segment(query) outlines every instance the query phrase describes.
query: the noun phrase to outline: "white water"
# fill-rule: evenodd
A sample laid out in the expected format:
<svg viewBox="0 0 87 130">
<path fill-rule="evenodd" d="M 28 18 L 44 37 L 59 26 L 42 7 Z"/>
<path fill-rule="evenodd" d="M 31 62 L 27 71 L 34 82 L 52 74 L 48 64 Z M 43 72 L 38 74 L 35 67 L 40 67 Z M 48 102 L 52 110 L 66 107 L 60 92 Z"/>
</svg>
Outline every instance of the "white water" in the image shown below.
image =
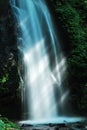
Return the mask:
<svg viewBox="0 0 87 130">
<path fill-rule="evenodd" d="M 22 125 L 20 124 L 24 124 L 28 125 L 26 124 L 35 125 L 39 125 L 37 124 L 41 125 L 46 124 L 44 125 L 52 123 L 53 124 L 59 124 L 66 123 L 64 124 L 71 123 L 82 122 L 86 120 L 86 118 L 78 117 L 58 117 L 60 118 L 56 118 L 41 120 L 32 120 L 34 121 L 30 120 L 20 121 L 19 124 Z"/>
<path fill-rule="evenodd" d="M 13 8 L 13 10 L 17 18 L 19 24 L 17 25 L 19 26 L 22 33 L 21 37 L 17 38 L 20 40 L 21 38 L 21 42 L 18 46 L 19 51 L 22 55 L 22 60 L 24 68 L 24 72 L 22 81 L 23 85 L 22 89 L 22 100 L 23 118 L 26 119 L 38 120 L 42 119 L 53 118 L 57 117 L 60 113 L 59 108 L 62 109 L 64 108 L 64 103 L 68 94 L 68 91 L 63 91 L 63 87 L 62 83 L 64 74 L 66 68 L 65 63 L 65 59 L 62 54 L 59 43 L 59 41 L 55 33 L 54 28 L 51 17 L 49 11 L 45 2 L 45 0 L 11 0 L 11 4 Z M 57 94 L 55 94 L 58 89 L 58 97 L 54 96 Z"/>
</svg>

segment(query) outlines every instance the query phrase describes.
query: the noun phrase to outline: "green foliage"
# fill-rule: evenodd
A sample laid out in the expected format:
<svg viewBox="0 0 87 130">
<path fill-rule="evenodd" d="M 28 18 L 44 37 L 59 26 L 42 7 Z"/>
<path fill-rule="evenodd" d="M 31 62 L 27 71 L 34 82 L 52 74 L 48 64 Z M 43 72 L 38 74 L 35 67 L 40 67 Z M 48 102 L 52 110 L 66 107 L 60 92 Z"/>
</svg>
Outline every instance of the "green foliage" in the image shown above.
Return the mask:
<svg viewBox="0 0 87 130">
<path fill-rule="evenodd" d="M 0 130 L 5 130 L 5 124 L 0 118 Z"/>
<path fill-rule="evenodd" d="M 13 88 L 16 92 L 17 87 L 18 89 L 19 83 L 19 77 L 17 69 L 17 59 L 16 58 L 11 60 L 7 59 L 8 58 L 4 59 L 6 58 L 2 55 L 5 55 L 0 51 L 1 56 L 2 54 L 1 60 L 2 59 L 0 62 L 0 66 L 1 64 L 0 69 L 0 92 L 2 95 L 6 93 L 8 93 L 12 91 L 13 91 Z"/>
<path fill-rule="evenodd" d="M 78 66 L 86 68 L 87 66 L 87 56 L 86 58 L 87 52 L 87 44 L 82 45 L 84 44 L 80 44 L 76 47 L 78 48 L 75 48 L 72 52 L 72 58 L 70 59 L 73 65 L 74 62 L 76 66 L 77 64 Z"/>
<path fill-rule="evenodd" d="M 9 76 L 6 72 L 6 74 L 1 76 L 3 77 L 0 79 L 0 83 L 2 87 L 0 89 L 1 90 L 4 92 L 6 92 L 7 91 L 8 93 L 8 89 L 6 85 L 4 85 L 8 82 L 9 78 Z"/>
<path fill-rule="evenodd" d="M 82 96 L 80 101 L 78 105 L 80 110 L 82 111 L 86 111 L 87 109 L 87 83 L 84 87 L 83 92 L 83 96 Z"/>
<path fill-rule="evenodd" d="M 69 1 L 71 0 L 65 1 L 61 1 L 59 0 L 57 3 L 56 10 L 63 26 L 66 31 L 68 39 L 69 39 L 69 43 L 66 44 L 69 45 L 71 49 L 70 52 L 68 59 L 68 63 L 71 70 L 73 66 L 74 68 L 78 67 L 77 68 L 82 70 L 82 69 L 86 71 L 87 61 L 87 25 L 85 20 L 86 16 L 87 2 L 86 0 L 81 0 L 81 2 L 80 2 L 77 0 Z M 75 71 L 74 74 L 76 73 Z"/>
<path fill-rule="evenodd" d="M 72 47 L 75 46 L 77 46 L 79 42 L 80 43 L 81 43 L 85 41 L 86 39 L 85 34 L 86 36 L 86 32 L 84 28 L 83 27 L 83 22 L 84 24 L 83 17 L 82 19 L 80 12 L 77 10 L 78 9 L 72 6 L 74 4 L 74 1 L 73 4 L 70 2 L 63 2 L 65 3 L 58 2 L 57 5 L 56 11 L 58 12 L 60 17 L 59 17 L 64 27 L 69 35 L 70 43 Z"/>
<path fill-rule="evenodd" d="M 5 83 L 8 81 L 8 74 L 6 74 L 6 75 L 1 78 L 3 79 L 0 79 L 0 82 L 4 84 Z"/>
<path fill-rule="evenodd" d="M 20 130 L 18 126 L 14 123 L 8 120 L 7 118 L 0 116 L 0 130 L 9 130 L 13 128 L 16 130 Z"/>
<path fill-rule="evenodd" d="M 69 46 L 70 50 L 68 53 L 67 64 L 68 62 L 68 70 L 69 80 L 70 86 L 72 91 L 74 91 L 74 95 L 77 94 L 76 97 L 77 97 L 78 107 L 81 111 L 82 108 L 82 110 L 87 111 L 87 76 L 87 0 L 79 0 L 81 1 L 75 0 L 72 1 L 70 0 L 65 1 L 61 0 L 57 0 L 56 3 L 56 11 L 58 15 L 58 19 L 60 19 L 61 23 L 61 24 L 63 27 L 63 29 L 66 34 L 68 40 L 67 41 L 69 42 L 66 42 L 66 46 Z"/>
</svg>

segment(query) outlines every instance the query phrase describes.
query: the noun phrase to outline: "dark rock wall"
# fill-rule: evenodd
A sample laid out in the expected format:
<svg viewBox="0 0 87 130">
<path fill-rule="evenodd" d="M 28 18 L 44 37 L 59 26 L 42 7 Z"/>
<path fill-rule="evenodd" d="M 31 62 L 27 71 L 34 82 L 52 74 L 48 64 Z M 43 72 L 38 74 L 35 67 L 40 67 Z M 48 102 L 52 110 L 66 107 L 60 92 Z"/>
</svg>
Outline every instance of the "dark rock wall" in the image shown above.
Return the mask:
<svg viewBox="0 0 87 130">
<path fill-rule="evenodd" d="M 18 57 L 17 40 L 16 24 L 16 20 L 9 3 L 9 0 L 4 1 L 6 2 L 0 2 L 0 114 L 10 117 L 12 117 L 16 116 L 15 119 L 19 113 L 18 113 L 20 104 L 19 93 L 19 82 L 18 67 Z M 14 114 L 16 114 L 17 112 L 17 115 Z"/>
<path fill-rule="evenodd" d="M 13 15 L 11 11 L 11 7 L 10 9 L 9 7 L 8 12 L 6 16 L 2 16 L 0 20 L 0 89 L 2 93 L 3 96 L 3 92 L 7 93 L 8 92 L 12 94 L 18 87 L 19 82 L 19 78 L 17 69 L 18 65 L 17 46 L 16 38 L 15 29 L 15 24 Z M 4 90 L 7 89 L 7 91 Z"/>
</svg>

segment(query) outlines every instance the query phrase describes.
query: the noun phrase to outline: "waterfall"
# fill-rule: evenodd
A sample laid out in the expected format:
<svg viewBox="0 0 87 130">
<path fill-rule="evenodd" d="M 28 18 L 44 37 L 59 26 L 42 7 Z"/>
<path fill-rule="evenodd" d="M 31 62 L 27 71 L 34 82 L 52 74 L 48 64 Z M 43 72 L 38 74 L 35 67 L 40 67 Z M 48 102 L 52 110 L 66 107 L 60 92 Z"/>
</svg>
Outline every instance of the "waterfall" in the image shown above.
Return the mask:
<svg viewBox="0 0 87 130">
<path fill-rule="evenodd" d="M 22 94 L 22 111 L 23 119 L 29 119 L 33 120 L 42 119 L 54 118 L 59 116 L 62 110 L 63 113 L 64 109 L 64 103 L 68 94 L 68 93 L 67 89 L 65 92 L 63 84 L 64 75 L 65 69 L 66 71 L 65 59 L 62 53 L 59 40 L 55 30 L 54 27 L 50 13 L 46 3 L 45 0 L 10 0 L 13 11 L 17 19 L 19 28 L 20 28 L 21 32 L 21 36 L 18 37 L 18 49 L 21 56 L 19 59 L 21 58 L 23 70 L 21 77 L 22 81 L 21 96 Z"/>
</svg>

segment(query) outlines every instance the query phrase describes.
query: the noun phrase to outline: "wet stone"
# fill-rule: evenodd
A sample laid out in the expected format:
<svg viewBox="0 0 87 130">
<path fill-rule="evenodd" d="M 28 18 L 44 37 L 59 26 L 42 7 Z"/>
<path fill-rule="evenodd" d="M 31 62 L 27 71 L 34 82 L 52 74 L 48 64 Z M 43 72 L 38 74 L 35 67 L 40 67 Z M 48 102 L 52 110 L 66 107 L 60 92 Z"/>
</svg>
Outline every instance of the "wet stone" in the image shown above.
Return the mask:
<svg viewBox="0 0 87 130">
<path fill-rule="evenodd" d="M 47 124 L 41 125 L 30 125 L 26 124 L 28 125 L 24 124 L 21 126 L 21 130 L 87 130 L 87 121 L 85 122 L 81 122 L 83 123 L 79 122 L 74 123 L 60 124 L 49 124 L 45 125 Z"/>
</svg>

